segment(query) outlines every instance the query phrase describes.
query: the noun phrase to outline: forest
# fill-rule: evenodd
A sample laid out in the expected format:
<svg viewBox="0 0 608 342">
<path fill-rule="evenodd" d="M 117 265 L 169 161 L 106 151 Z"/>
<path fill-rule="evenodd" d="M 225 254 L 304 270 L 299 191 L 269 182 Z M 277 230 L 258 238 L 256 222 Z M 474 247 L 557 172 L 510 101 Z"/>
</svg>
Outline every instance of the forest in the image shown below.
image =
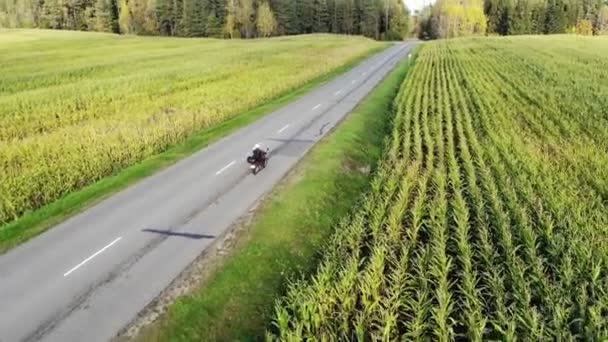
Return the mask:
<svg viewBox="0 0 608 342">
<path fill-rule="evenodd" d="M 604 0 L 467 0 L 460 1 L 450 0 L 438 0 L 436 3 L 415 14 L 415 18 L 418 38 L 426 39 L 448 38 L 478 34 L 499 35 L 546 34 L 554 34 L 573 33 L 585 35 L 597 35 L 608 34 L 608 1 Z"/>
<path fill-rule="evenodd" d="M 251 38 L 324 32 L 342 34 L 361 35 L 380 40 L 401 40 L 413 34 L 421 39 L 434 39 L 473 35 L 505 35 L 574 33 L 586 35 L 597 35 L 608 34 L 608 0 L 440 0 L 411 15 L 402 0 L 0 0 L 0 27 L 39 28 L 110 32 L 126 34 L 190 37 Z"/>
<path fill-rule="evenodd" d="M 402 39 L 408 35 L 409 13 L 401 0 L 0 0 L 0 27 L 38 28 L 109 32 L 128 34 L 194 37 L 249 38 L 324 32 L 341 34 L 362 35 L 376 39 L 389 40 Z"/>
</svg>

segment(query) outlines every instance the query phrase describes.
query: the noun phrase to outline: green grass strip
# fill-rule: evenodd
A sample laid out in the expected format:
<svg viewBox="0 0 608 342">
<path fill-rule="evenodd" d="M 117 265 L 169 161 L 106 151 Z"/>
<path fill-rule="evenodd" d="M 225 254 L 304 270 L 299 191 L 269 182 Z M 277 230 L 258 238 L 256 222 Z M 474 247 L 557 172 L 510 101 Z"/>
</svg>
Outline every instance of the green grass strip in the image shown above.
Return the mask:
<svg viewBox="0 0 608 342">
<path fill-rule="evenodd" d="M 375 167 L 383 152 L 385 138 L 390 131 L 393 101 L 409 68 L 409 62 L 403 61 L 355 110 L 333 133 L 313 148 L 309 154 L 301 161 L 292 174 L 278 186 L 263 204 L 249 230 L 244 231 L 232 253 L 221 267 L 203 284 L 190 295 L 180 299 L 155 323 L 144 330 L 136 340 L 143 341 L 233 341 L 263 340 L 268 323 L 274 315 L 274 304 L 277 298 L 285 292 L 286 279 L 308 274 L 316 267 L 320 251 L 331 234 L 337 222 L 355 207 L 364 192 L 368 190 L 372 174 L 361 170 Z"/>
<path fill-rule="evenodd" d="M 312 80 L 299 88 L 285 92 L 269 102 L 212 127 L 208 128 L 161 153 L 123 170 L 114 175 L 105 178 L 37 210 L 26 213 L 20 218 L 0 228 L 0 254 L 4 253 L 18 245 L 38 235 L 57 224 L 144 178 L 153 174 L 196 152 L 206 146 L 253 122 L 263 116 L 299 98 L 320 85 L 351 69 L 358 64 L 372 55 L 381 51 L 390 45 L 386 44 L 382 47 L 374 49 L 329 73 Z"/>
</svg>

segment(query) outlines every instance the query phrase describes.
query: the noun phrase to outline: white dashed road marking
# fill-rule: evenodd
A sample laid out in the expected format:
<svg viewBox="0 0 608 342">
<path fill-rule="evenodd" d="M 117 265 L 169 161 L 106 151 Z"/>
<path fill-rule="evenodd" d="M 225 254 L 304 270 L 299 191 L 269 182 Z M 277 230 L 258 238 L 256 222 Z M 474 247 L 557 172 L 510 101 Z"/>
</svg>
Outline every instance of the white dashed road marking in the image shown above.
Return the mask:
<svg viewBox="0 0 608 342">
<path fill-rule="evenodd" d="M 218 171 L 217 170 L 216 175 L 219 175 L 220 174 L 230 167 L 235 164 L 236 161 L 233 161 L 227 165 Z"/>
<path fill-rule="evenodd" d="M 64 277 L 68 276 L 70 274 L 76 270 L 95 257 L 100 254 L 113 245 L 117 242 L 122 239 L 122 237 L 118 237 L 113 241 L 83 261 L 65 273 L 64 272 Z"/>
</svg>

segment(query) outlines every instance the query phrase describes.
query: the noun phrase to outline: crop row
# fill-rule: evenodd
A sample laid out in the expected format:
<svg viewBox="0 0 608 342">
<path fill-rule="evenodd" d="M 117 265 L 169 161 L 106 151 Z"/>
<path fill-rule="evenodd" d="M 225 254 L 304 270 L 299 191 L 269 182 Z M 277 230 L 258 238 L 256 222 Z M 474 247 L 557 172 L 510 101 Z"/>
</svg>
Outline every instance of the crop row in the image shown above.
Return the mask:
<svg viewBox="0 0 608 342">
<path fill-rule="evenodd" d="M 276 317 L 268 339 L 295 340 L 452 340 L 462 338 L 469 340 L 600 340 L 608 338 L 608 230 L 607 147 L 605 137 L 608 131 L 608 81 L 605 69 L 593 72 L 606 63 L 599 53 L 607 48 L 608 41 L 588 39 L 584 44 L 566 37 L 473 39 L 426 43 L 395 101 L 395 119 L 385 158 L 361 207 L 339 225 L 312 280 L 292 283 L 286 297 L 277 302 Z M 570 53 L 562 54 L 559 45 L 585 49 L 574 61 Z"/>
<path fill-rule="evenodd" d="M 364 38 L 321 35 L 251 41 L 198 40 L 130 37 L 72 32 L 5 31 L 1 36 L 15 36 L 14 40 L 0 47 L 0 66 L 6 66 L 0 81 L 0 225 L 18 218 L 26 211 L 36 209 L 61 197 L 162 151 L 201 130 L 227 120 L 322 75 L 330 72 L 379 45 Z"/>
</svg>

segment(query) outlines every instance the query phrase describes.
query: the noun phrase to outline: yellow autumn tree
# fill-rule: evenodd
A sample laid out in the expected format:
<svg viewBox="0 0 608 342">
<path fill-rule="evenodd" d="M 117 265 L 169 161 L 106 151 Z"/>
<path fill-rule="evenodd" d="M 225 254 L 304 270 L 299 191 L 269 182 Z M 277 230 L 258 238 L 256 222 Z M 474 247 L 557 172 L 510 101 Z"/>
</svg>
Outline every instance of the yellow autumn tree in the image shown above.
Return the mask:
<svg viewBox="0 0 608 342">
<path fill-rule="evenodd" d="M 593 25 L 591 21 L 586 19 L 584 19 L 578 21 L 576 27 L 576 33 L 580 35 L 592 35 L 593 33 Z"/>
<path fill-rule="evenodd" d="M 479 0 L 467 0 L 463 1 L 453 0 L 439 0 L 433 8 L 432 15 L 432 22 L 433 28 L 439 38 L 450 38 L 464 36 L 484 34 L 486 32 L 487 22 L 483 9 L 483 3 Z"/>
<path fill-rule="evenodd" d="M 227 37 L 231 39 L 235 38 L 239 38 L 239 32 L 237 27 L 236 18 L 236 6 L 234 0 L 230 0 L 228 3 L 227 10 L 226 20 L 224 28 L 225 33 Z"/>
<path fill-rule="evenodd" d="M 119 13 L 119 20 L 120 32 L 124 34 L 129 34 L 133 32 L 131 15 L 129 7 L 127 0 L 120 0 Z"/>
<path fill-rule="evenodd" d="M 258 34 L 263 37 L 268 37 L 275 33 L 277 25 L 277 23 L 273 13 L 268 3 L 264 1 L 259 7 L 257 12 L 257 16 L 256 23 Z"/>
</svg>

